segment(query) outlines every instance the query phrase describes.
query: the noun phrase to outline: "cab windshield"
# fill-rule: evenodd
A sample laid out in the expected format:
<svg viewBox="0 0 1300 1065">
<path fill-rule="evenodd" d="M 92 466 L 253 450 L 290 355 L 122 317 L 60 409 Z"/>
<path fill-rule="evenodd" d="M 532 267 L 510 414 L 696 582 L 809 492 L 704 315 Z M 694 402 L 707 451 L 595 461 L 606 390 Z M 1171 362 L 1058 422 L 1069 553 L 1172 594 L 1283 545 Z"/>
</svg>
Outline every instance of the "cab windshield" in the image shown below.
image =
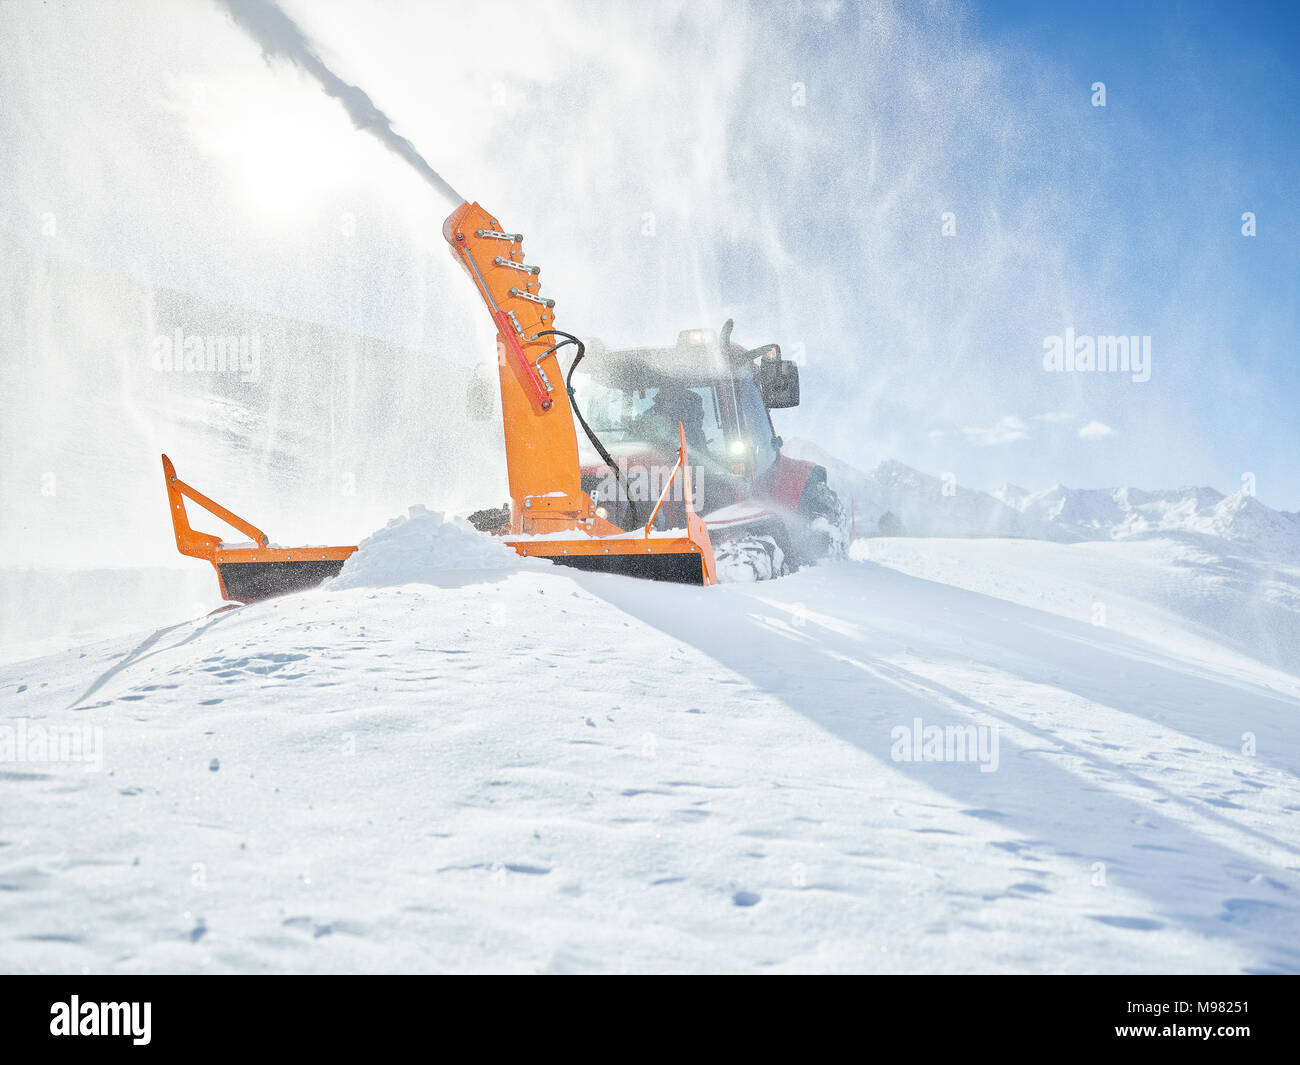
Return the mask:
<svg viewBox="0 0 1300 1065">
<path fill-rule="evenodd" d="M 596 435 L 610 449 L 627 450 L 622 445 L 647 444 L 658 450 L 675 450 L 678 443 L 678 423 L 685 429 L 688 450 L 702 449 L 719 458 L 724 458 L 726 446 L 722 400 L 713 384 L 681 382 L 675 379 L 662 379 L 658 384 L 635 387 L 627 383 L 610 383 L 579 372 L 574 375 L 575 397 L 580 410 Z"/>
</svg>

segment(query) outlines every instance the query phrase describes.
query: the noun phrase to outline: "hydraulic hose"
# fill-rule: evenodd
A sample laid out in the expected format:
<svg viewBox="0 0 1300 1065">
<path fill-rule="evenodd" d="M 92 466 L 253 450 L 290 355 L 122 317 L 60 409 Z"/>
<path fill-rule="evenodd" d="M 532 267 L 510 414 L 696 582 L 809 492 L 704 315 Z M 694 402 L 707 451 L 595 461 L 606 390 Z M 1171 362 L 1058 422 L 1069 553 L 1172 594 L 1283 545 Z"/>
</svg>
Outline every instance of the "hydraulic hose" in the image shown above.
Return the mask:
<svg viewBox="0 0 1300 1065">
<path fill-rule="evenodd" d="M 581 340 L 569 333 L 557 330 L 543 330 L 529 339 L 534 340 L 543 336 L 556 336 L 564 338 L 545 353 L 541 358 L 553 353 L 570 344 L 576 345 L 577 352 L 567 372 L 565 384 L 573 411 L 585 434 L 601 458 L 613 473 L 617 484 L 621 484 L 629 505 L 629 515 L 634 525 L 639 523 L 639 512 L 624 474 L 584 417 L 577 402 L 572 380 L 574 371 L 585 355 L 585 346 Z"/>
</svg>

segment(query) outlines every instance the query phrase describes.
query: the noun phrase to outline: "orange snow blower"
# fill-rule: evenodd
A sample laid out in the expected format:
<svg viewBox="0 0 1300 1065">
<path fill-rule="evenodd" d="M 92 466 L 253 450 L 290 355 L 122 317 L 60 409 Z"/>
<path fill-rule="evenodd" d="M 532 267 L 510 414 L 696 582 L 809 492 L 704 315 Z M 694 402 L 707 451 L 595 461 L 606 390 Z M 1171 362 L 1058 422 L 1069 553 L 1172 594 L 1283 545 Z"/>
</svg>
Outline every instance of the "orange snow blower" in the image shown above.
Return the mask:
<svg viewBox="0 0 1300 1065">
<path fill-rule="evenodd" d="M 503 528 L 509 544 L 522 556 L 547 558 L 570 567 L 696 585 L 716 584 L 715 562 L 707 526 L 694 510 L 685 432 L 680 425 L 677 458 L 645 526 L 629 532 L 603 518 L 591 496 L 582 490 L 574 408 L 557 352 L 571 344 L 577 348 L 569 374 L 584 355 L 582 341 L 554 328 L 554 301 L 540 296 L 539 267 L 524 263 L 521 234 L 507 232 L 479 204 L 461 203 L 444 222 L 443 233 L 453 253 L 475 285 L 496 324 L 499 374 L 511 507 Z M 249 602 L 311 588 L 338 574 L 356 546 L 273 548 L 262 531 L 178 479 L 170 459 L 161 456 L 177 546 L 182 554 L 208 560 L 216 569 L 223 599 Z M 187 498 L 248 536 L 252 544 L 228 545 L 218 537 L 191 529 L 183 499 Z M 654 526 L 675 482 L 681 489 L 685 528 L 656 532 Z M 617 475 L 617 468 L 579 415 L 578 419 Z"/>
<path fill-rule="evenodd" d="M 714 556 L 707 528 L 693 508 L 685 435 L 679 423 L 678 457 L 645 527 L 628 532 L 599 515 L 595 500 L 582 489 L 573 406 L 557 352 L 571 343 L 577 350 L 569 372 L 584 355 L 582 341 L 554 328 L 554 300 L 540 296 L 539 266 L 524 263 L 521 234 L 505 232 L 497 220 L 476 203 L 462 203 L 445 221 L 442 233 L 482 297 L 497 328 L 498 362 L 511 506 L 506 532 L 510 543 L 521 556 L 544 557 L 571 567 L 698 585 L 716 584 Z M 655 535 L 654 522 L 679 475 L 686 528 Z"/>
</svg>

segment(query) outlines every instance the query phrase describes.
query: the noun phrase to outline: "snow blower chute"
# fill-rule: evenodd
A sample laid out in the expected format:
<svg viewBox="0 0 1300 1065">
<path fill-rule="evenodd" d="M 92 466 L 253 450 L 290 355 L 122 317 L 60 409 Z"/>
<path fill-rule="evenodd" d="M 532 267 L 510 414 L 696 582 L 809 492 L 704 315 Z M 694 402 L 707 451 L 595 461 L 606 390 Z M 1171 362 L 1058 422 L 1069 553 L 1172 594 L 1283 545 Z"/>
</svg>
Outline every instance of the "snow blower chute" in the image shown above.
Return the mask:
<svg viewBox="0 0 1300 1065">
<path fill-rule="evenodd" d="M 593 498 L 582 489 L 573 404 L 556 352 L 571 344 L 577 348 L 568 372 L 583 358 L 583 343 L 554 327 L 553 301 L 539 296 L 538 267 L 524 264 L 521 235 L 507 232 L 479 204 L 462 203 L 446 220 L 442 232 L 486 304 L 497 328 L 498 362 L 511 508 L 505 523 L 506 542 L 522 556 L 547 558 L 570 567 L 694 585 L 716 584 L 714 556 L 707 528 L 694 509 L 685 433 L 679 424 L 677 460 L 644 527 L 628 532 L 602 517 Z M 216 569 L 223 598 L 245 603 L 311 588 L 338 573 L 356 546 L 273 548 L 262 531 L 178 479 L 170 459 L 161 456 L 177 546 L 182 554 L 208 560 Z M 191 529 L 185 509 L 185 497 L 250 537 L 251 544 L 229 545 L 216 536 Z M 656 532 L 653 526 L 675 483 L 680 487 L 685 528 Z M 616 474 L 617 468 L 579 413 L 578 420 Z"/>
<path fill-rule="evenodd" d="M 698 585 L 716 584 L 714 557 L 707 528 L 693 508 L 685 434 L 679 424 L 677 460 L 644 527 L 627 532 L 599 515 L 596 502 L 582 488 L 573 405 L 557 352 L 570 344 L 577 348 L 569 374 L 584 355 L 579 339 L 554 327 L 554 301 L 539 295 L 538 267 L 524 262 L 521 234 L 504 231 L 498 221 L 476 203 L 463 203 L 446 219 L 442 233 L 481 295 L 497 327 L 498 363 L 511 504 L 506 541 L 521 555 L 546 558 L 571 567 Z M 653 525 L 678 476 L 686 528 L 654 534 Z M 578 419 L 617 477 L 617 468 L 580 415 Z"/>
</svg>

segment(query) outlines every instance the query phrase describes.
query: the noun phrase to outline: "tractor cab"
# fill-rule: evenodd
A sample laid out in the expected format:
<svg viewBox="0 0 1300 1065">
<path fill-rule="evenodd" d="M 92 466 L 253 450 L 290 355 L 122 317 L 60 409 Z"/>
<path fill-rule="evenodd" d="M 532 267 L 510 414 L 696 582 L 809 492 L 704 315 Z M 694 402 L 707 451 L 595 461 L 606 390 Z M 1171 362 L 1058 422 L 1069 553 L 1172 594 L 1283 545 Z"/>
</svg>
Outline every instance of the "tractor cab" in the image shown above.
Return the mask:
<svg viewBox="0 0 1300 1065">
<path fill-rule="evenodd" d="M 694 473 L 695 509 L 706 514 L 771 490 L 782 444 L 773 428 L 768 409 L 798 405 L 798 368 L 782 358 L 777 344 L 747 350 L 730 342 L 730 320 L 720 335 L 704 329 L 682 331 L 673 346 L 606 350 L 599 340 L 586 340 L 586 357 L 572 377 L 576 406 L 622 472 L 618 477 L 584 438 L 579 438 L 583 489 L 594 495 L 614 523 L 631 528 L 639 508 L 626 503 L 654 503 L 658 484 L 675 459 L 680 424 Z"/>
</svg>

